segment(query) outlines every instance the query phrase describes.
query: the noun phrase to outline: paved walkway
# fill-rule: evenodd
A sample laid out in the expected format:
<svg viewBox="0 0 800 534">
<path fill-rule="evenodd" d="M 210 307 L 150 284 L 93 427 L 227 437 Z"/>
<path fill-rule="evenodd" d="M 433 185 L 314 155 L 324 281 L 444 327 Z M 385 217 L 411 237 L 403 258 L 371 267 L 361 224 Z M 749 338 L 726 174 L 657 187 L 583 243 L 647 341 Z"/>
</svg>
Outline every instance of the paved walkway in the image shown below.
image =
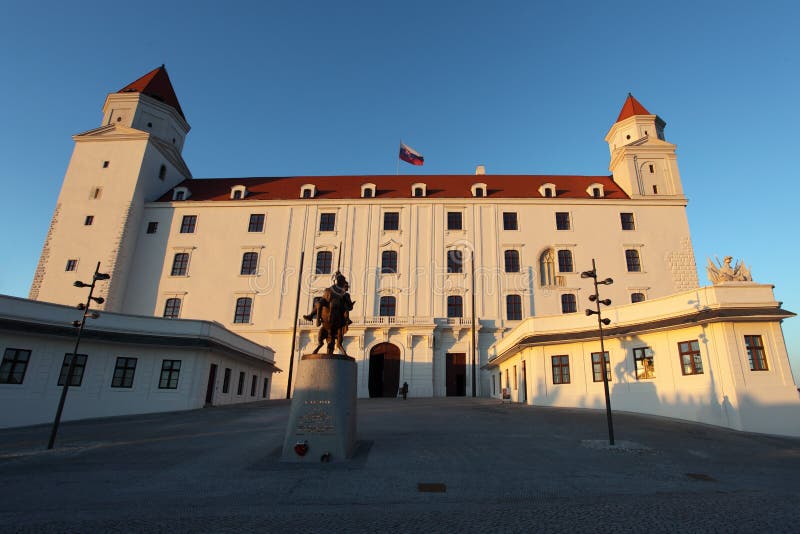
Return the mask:
<svg viewBox="0 0 800 534">
<path fill-rule="evenodd" d="M 288 401 L 270 401 L 243 406 L 62 424 L 56 450 L 45 451 L 49 428 L 44 426 L 0 432 L 0 530 L 27 532 L 199 532 L 606 532 L 800 532 L 800 440 L 749 434 L 635 414 L 615 413 L 616 448 L 608 447 L 604 411 L 520 406 L 486 399 L 450 398 L 446 399 L 370 399 L 358 401 L 361 452 L 352 461 L 340 464 L 298 465 L 278 462 L 289 409 Z"/>
</svg>

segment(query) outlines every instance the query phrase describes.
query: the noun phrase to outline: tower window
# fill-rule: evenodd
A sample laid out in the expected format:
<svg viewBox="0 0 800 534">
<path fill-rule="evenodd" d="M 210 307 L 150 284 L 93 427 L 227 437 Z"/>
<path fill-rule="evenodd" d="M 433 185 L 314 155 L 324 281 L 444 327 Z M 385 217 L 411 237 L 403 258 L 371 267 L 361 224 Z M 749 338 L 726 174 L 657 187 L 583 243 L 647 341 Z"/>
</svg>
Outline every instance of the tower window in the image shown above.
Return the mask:
<svg viewBox="0 0 800 534">
<path fill-rule="evenodd" d="M 167 169 L 165 165 L 161 165 L 159 171 L 158 178 L 163 181 L 165 179 L 167 171 Z"/>
<path fill-rule="evenodd" d="M 237 298 L 233 323 L 248 323 L 250 322 L 252 306 L 252 298 L 246 297 Z M 241 391 L 241 382 L 242 378 L 240 378 L 240 384 L 239 388 Z"/>
<path fill-rule="evenodd" d="M 627 270 L 629 272 L 641 272 L 641 262 L 640 258 L 639 251 L 635 249 L 627 249 L 625 251 Z"/>
<path fill-rule="evenodd" d="M 197 216 L 195 215 L 184 215 L 182 221 L 180 229 L 180 233 L 194 233 L 196 228 Z"/>
<path fill-rule="evenodd" d="M 152 128 L 152 122 L 148 122 L 147 125 L 148 128 Z"/>
<path fill-rule="evenodd" d="M 571 250 L 559 250 L 557 254 L 558 258 L 559 272 L 565 272 L 569 273 L 573 272 L 573 256 Z"/>
<path fill-rule="evenodd" d="M 104 160 L 102 167 L 104 168 L 108 168 L 110 163 L 110 162 L 106 160 L 105 162 Z"/>
<path fill-rule="evenodd" d="M 515 294 L 513 295 L 507 295 L 506 299 L 507 315 L 508 320 L 522 320 L 522 315 L 521 296 Z"/>
<path fill-rule="evenodd" d="M 515 250 L 504 250 L 504 262 L 505 272 L 512 273 L 520 272 L 520 266 L 519 251 Z"/>
<path fill-rule="evenodd" d="M 78 260 L 76 259 L 68 259 L 68 260 L 66 264 L 65 271 L 75 271 L 76 269 Z"/>
<path fill-rule="evenodd" d="M 744 338 L 750 367 L 751 371 L 767 371 L 768 369 L 763 341 L 761 335 L 745 335 Z"/>
<path fill-rule="evenodd" d="M 635 293 L 631 293 L 630 297 L 631 303 L 636 303 L 645 301 L 645 297 L 644 293 L 640 292 L 633 292 Z"/>
<path fill-rule="evenodd" d="M 171 271 L 171 276 L 187 276 L 189 259 L 189 253 L 176 253 L 174 256 L 173 263 Z"/>
<path fill-rule="evenodd" d="M 658 194 L 658 189 L 657 185 L 654 184 L 652 187 L 653 191 L 654 194 Z"/>
<path fill-rule="evenodd" d="M 165 305 L 163 316 L 165 318 L 178 318 L 180 314 L 181 302 L 181 298 L 170 298 L 166 300 Z"/>
<path fill-rule="evenodd" d="M 93 224 L 94 215 L 87 215 L 85 218 L 84 225 L 89 226 Z"/>
<path fill-rule="evenodd" d="M 634 218 L 633 213 L 620 212 L 621 226 L 623 230 L 635 230 L 635 222 Z"/>
<path fill-rule="evenodd" d="M 649 171 L 651 174 L 654 173 L 654 167 L 651 163 L 649 166 Z"/>
<path fill-rule="evenodd" d="M 240 273 L 242 275 L 253 275 L 257 274 L 258 258 L 258 252 L 247 252 L 243 254 Z"/>
<path fill-rule="evenodd" d="M 146 232 L 148 234 L 154 234 L 157 232 L 158 222 L 153 221 L 149 221 L 148 224 Z"/>
<path fill-rule="evenodd" d="M 92 198 L 94 199 L 98 199 L 101 197 L 102 193 L 102 189 L 101 187 L 97 187 L 93 189 L 92 194 Z"/>
</svg>

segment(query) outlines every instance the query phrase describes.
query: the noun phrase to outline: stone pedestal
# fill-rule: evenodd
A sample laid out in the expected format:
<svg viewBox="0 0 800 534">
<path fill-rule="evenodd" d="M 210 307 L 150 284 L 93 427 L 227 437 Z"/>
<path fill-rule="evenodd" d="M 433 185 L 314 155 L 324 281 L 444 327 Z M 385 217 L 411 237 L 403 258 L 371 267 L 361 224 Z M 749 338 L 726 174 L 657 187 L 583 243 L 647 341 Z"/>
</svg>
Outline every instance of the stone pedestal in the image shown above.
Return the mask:
<svg viewBox="0 0 800 534">
<path fill-rule="evenodd" d="M 302 356 L 299 363 L 281 461 L 309 463 L 332 462 L 347 460 L 355 452 L 356 438 L 356 409 L 357 367 L 354 358 L 342 355 L 307 354 Z"/>
</svg>

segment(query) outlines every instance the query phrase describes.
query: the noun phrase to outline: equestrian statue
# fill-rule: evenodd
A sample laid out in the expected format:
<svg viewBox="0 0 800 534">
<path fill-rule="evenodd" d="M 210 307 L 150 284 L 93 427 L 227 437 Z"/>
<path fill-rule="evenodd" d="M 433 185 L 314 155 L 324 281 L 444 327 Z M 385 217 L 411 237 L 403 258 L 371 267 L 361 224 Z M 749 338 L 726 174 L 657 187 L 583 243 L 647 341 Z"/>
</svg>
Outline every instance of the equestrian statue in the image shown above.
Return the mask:
<svg viewBox="0 0 800 534">
<path fill-rule="evenodd" d="M 319 343 L 313 353 L 317 353 L 327 341 L 327 354 L 332 355 L 337 346 L 345 356 L 346 352 L 342 345 L 343 336 L 352 322 L 349 318 L 349 312 L 353 309 L 355 302 L 351 300 L 349 293 L 349 284 L 344 276 L 338 270 L 333 277 L 335 281 L 333 285 L 325 289 L 321 297 L 315 297 L 312 311 L 302 317 L 307 320 L 316 319 L 316 325 L 320 327 L 318 338 Z"/>
</svg>

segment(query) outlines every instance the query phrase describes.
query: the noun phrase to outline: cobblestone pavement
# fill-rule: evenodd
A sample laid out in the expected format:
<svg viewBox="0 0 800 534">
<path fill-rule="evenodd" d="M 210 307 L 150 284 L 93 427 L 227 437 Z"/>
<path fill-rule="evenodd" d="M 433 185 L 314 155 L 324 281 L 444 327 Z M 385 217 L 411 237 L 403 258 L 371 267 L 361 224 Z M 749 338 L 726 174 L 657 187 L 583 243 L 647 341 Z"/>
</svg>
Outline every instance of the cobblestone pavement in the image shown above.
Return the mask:
<svg viewBox="0 0 800 534">
<path fill-rule="evenodd" d="M 45 426 L 0 431 L 0 530 L 26 532 L 495 532 L 702 532 L 800 532 L 800 440 L 744 433 L 649 416 L 620 413 L 614 415 L 616 446 L 608 447 L 604 411 L 523 406 L 486 399 L 450 398 L 446 399 L 366 399 L 358 401 L 359 453 L 349 462 L 312 465 L 283 464 L 278 459 L 290 407 L 285 400 L 176 413 L 127 417 L 62 424 L 56 450 L 44 451 L 50 429 Z M 419 491 L 423 483 L 439 491 Z"/>
</svg>

